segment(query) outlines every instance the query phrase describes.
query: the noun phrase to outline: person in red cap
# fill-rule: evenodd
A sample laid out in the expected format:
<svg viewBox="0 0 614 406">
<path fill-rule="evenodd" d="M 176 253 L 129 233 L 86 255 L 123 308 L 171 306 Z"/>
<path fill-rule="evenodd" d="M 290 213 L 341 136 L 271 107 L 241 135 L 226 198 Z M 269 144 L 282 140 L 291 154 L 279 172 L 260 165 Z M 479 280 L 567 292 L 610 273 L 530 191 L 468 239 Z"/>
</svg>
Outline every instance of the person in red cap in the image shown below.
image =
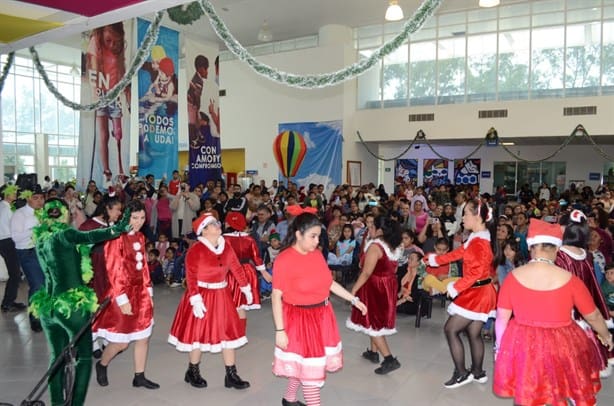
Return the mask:
<svg viewBox="0 0 614 406">
<path fill-rule="evenodd" d="M 189 364 L 184 380 L 194 387 L 203 388 L 207 386 L 206 380 L 201 376 L 199 367 L 202 351 L 216 353 L 221 351 L 226 369 L 225 388 L 247 389 L 250 384 L 239 377 L 235 364 L 235 349 L 247 343 L 244 326 L 241 322 L 232 299 L 232 292 L 228 286 L 227 277 L 229 271 L 237 281 L 248 305 L 252 304 L 253 296 L 251 288 L 245 276 L 245 272 L 234 251 L 222 236 L 220 222 L 210 213 L 205 213 L 193 221 L 193 229 L 199 240 L 190 247 L 185 256 L 186 290 L 178 306 L 171 328 L 168 342 L 176 347 L 178 351 L 189 352 Z"/>
<path fill-rule="evenodd" d="M 570 399 L 574 405 L 596 405 L 595 395 L 601 387 L 599 375 L 599 354 L 594 345 L 583 330 L 571 318 L 572 311 L 576 308 L 595 331 L 604 347 L 613 349 L 612 337 L 586 286 L 578 277 L 555 265 L 555 261 L 563 236 L 560 226 L 532 218 L 530 223 L 527 238 L 532 260 L 527 264 L 512 271 L 505 280 L 499 293 L 496 323 L 497 335 L 493 392 L 501 397 L 514 397 L 514 405 L 535 405 L 539 404 L 566 405 Z"/>
<path fill-rule="evenodd" d="M 252 304 L 247 304 L 245 296 L 241 293 L 239 281 L 231 274 L 228 277 L 229 285 L 233 293 L 233 301 L 237 308 L 241 322 L 245 327 L 246 319 L 246 310 L 259 309 L 261 308 L 260 296 L 258 286 L 258 276 L 256 271 L 262 272 L 267 270 L 260 255 L 256 241 L 245 231 L 247 224 L 246 220 L 242 213 L 238 212 L 229 212 L 225 218 L 226 228 L 226 232 L 223 237 L 229 245 L 233 248 L 243 267 L 248 283 L 251 287 L 254 298 Z"/>
</svg>

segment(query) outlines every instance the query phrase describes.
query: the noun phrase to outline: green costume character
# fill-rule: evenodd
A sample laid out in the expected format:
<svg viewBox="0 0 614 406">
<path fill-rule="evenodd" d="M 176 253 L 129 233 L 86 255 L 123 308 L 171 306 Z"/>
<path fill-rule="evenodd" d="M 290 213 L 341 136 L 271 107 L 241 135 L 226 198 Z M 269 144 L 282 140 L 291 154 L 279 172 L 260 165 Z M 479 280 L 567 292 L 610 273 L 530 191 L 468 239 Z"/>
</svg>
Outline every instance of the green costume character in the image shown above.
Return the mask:
<svg viewBox="0 0 614 406">
<path fill-rule="evenodd" d="M 35 316 L 40 318 L 48 342 L 52 364 L 81 328 L 88 323 L 91 316 L 97 308 L 97 298 L 93 290 L 86 285 L 93 275 L 90 256 L 90 245 L 118 237 L 120 233 L 129 229 L 126 216 L 113 227 L 84 232 L 71 228 L 68 207 L 61 199 L 53 198 L 46 202 L 39 216 L 41 224 L 33 230 L 36 243 L 36 251 L 45 276 L 45 286 L 32 296 L 30 310 Z M 88 328 L 78 341 L 76 346 L 77 356 L 73 396 L 71 405 L 84 405 L 90 378 L 92 359 L 92 330 Z M 49 388 L 52 405 L 62 405 L 66 402 L 63 391 L 64 379 L 63 369 L 59 368 L 49 379 Z"/>
</svg>

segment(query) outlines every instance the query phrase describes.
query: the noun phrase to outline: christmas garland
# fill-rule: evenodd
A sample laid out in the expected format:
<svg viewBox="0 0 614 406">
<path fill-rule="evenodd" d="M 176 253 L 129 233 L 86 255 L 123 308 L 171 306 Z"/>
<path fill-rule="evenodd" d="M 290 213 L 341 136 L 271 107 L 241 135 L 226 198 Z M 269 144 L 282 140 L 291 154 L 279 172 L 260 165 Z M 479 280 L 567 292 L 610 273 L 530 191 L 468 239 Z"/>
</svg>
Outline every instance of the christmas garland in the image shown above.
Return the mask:
<svg viewBox="0 0 614 406">
<path fill-rule="evenodd" d="M 310 89 L 327 87 L 338 84 L 358 76 L 374 66 L 382 59 L 396 50 L 408 39 L 409 35 L 419 30 L 428 18 L 432 16 L 443 0 L 424 0 L 412 17 L 405 23 L 401 32 L 396 36 L 382 45 L 369 57 L 337 71 L 323 74 L 300 75 L 278 71 L 272 67 L 257 61 L 232 35 L 225 24 L 216 13 L 209 0 L 199 0 L 199 4 L 209 20 L 213 29 L 229 50 L 240 60 L 246 63 L 257 73 L 273 81 L 293 87 Z"/>
<path fill-rule="evenodd" d="M 5 82 L 5 80 L 14 62 L 15 52 L 11 52 L 8 54 L 8 58 L 0 76 L 0 93 L 1 95 Z"/>
<path fill-rule="evenodd" d="M 183 5 L 177 6 L 167 9 L 168 17 L 173 21 L 181 25 L 186 25 L 191 24 L 196 21 L 200 19 L 203 15 L 203 11 L 198 2 L 194 2 L 187 5 Z"/>
<path fill-rule="evenodd" d="M 148 29 L 141 45 L 129 68 L 119 82 L 103 96 L 101 96 L 97 102 L 83 105 L 72 101 L 63 96 L 49 79 L 45 70 L 34 47 L 30 47 L 30 51 L 35 67 L 49 91 L 64 105 L 74 110 L 85 111 L 92 111 L 108 105 L 113 102 L 130 83 L 133 77 L 150 55 L 151 49 L 157 40 L 160 26 L 164 12 L 160 11 L 155 14 L 154 19 Z"/>
</svg>

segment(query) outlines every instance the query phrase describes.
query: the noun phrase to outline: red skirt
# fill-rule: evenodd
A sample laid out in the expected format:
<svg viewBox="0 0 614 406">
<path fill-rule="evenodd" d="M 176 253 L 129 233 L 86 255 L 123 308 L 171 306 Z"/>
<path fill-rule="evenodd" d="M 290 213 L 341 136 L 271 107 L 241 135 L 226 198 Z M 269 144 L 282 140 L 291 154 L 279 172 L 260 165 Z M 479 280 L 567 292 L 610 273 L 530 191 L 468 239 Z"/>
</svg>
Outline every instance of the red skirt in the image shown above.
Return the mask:
<svg viewBox="0 0 614 406">
<path fill-rule="evenodd" d="M 470 288 L 460 293 L 448 307 L 447 311 L 451 315 L 457 314 L 469 320 L 476 320 L 486 322 L 489 317 L 495 318 L 496 314 L 496 291 L 493 284 L 491 283 L 478 287 Z"/>
<path fill-rule="evenodd" d="M 261 309 L 261 302 L 258 284 L 258 279 L 256 271 L 254 267 L 251 263 L 246 263 L 242 264 L 248 283 L 251 286 L 253 298 L 253 304 L 248 305 L 244 294 L 241 292 L 240 287 L 237 281 L 231 273 L 228 273 L 227 280 L 229 287 L 232 292 L 232 299 L 235 304 L 236 308 L 247 310 Z"/>
<path fill-rule="evenodd" d="M 363 315 L 357 308 L 352 307 L 351 316 L 346 322 L 346 327 L 355 331 L 361 332 L 371 336 L 382 336 L 396 334 L 396 308 L 398 284 L 395 274 L 378 275 L 372 274 L 364 285 L 356 292 L 356 296 L 367 306 L 368 310 L 367 314 Z"/>
<path fill-rule="evenodd" d="M 194 316 L 187 291 L 183 296 L 179 304 L 171 329 L 168 342 L 176 347 L 178 351 L 187 352 L 197 349 L 214 353 L 220 352 L 224 349 L 230 349 L 237 348 L 247 343 L 245 335 L 245 323 L 240 321 L 235 306 L 232 301 L 230 288 L 226 287 L 221 289 L 208 289 L 199 287 L 199 292 L 202 296 L 206 310 L 204 318 L 200 319 Z"/>
<path fill-rule="evenodd" d="M 342 346 L 335 315 L 330 301 L 327 305 L 311 308 L 306 308 L 283 303 L 284 328 L 288 337 L 288 347 L 284 350 L 278 347 L 275 348 L 273 365 L 273 373 L 278 376 L 296 378 L 300 380 L 303 385 L 323 386 L 327 372 L 335 372 L 343 367 Z"/>
<path fill-rule="evenodd" d="M 514 403 L 521 405 L 539 405 L 568 406 L 567 399 L 574 399 L 576 406 L 596 405 L 595 395 L 601 388 L 598 368 L 598 353 L 581 328 L 574 323 L 567 326 L 551 328 L 523 325 L 512 318 L 503 336 L 495 364 L 493 392 L 501 397 L 514 397 Z"/>
</svg>

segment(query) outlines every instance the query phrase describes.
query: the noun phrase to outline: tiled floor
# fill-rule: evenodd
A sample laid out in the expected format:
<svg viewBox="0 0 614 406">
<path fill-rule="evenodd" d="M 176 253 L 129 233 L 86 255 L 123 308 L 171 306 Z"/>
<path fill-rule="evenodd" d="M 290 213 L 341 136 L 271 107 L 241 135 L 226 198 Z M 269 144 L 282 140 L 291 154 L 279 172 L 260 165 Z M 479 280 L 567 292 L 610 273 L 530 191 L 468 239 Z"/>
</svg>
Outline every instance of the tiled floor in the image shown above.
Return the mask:
<svg viewBox="0 0 614 406">
<path fill-rule="evenodd" d="M 201 369 L 209 384 L 207 389 L 193 389 L 182 381 L 187 364 L 187 356 L 176 351 L 165 341 L 182 289 L 155 287 L 155 312 L 156 324 L 150 347 L 147 376 L 162 385 L 161 389 L 152 391 L 132 388 L 132 348 L 117 357 L 109 367 L 110 386 L 104 388 L 97 385 L 93 375 L 86 405 L 192 405 L 196 404 L 268 406 L 280 404 L 286 381 L 272 375 L 273 329 L 270 302 L 265 302 L 262 310 L 251 312 L 248 317 L 248 344 L 237 351 L 237 364 L 240 375 L 251 382 L 251 388 L 244 391 L 226 389 L 223 385 L 224 369 L 220 354 L 204 354 Z M 398 318 L 398 333 L 389 339 L 393 353 L 400 360 L 402 367 L 386 376 L 379 376 L 372 373 L 375 366 L 359 357 L 369 341 L 365 336 L 348 330 L 343 326 L 350 309 L 340 301 L 334 300 L 344 347 L 344 367 L 342 371 L 329 375 L 322 392 L 322 404 L 327 405 L 451 405 L 455 406 L 476 405 L 512 405 L 511 400 L 499 399 L 492 394 L 490 383 L 484 384 L 475 383 L 453 390 L 445 389 L 441 384 L 450 377 L 452 366 L 442 329 L 446 311 L 435 304 L 432 319 L 423 321 L 421 329 L 414 328 L 414 316 L 402 316 Z M 11 402 L 18 405 L 46 370 L 48 356 L 44 335 L 31 333 L 25 313 L 0 315 L 0 402 Z M 604 381 L 598 402 L 604 405 L 614 405 L 614 377 Z M 488 350 L 485 365 L 490 377 L 492 369 L 492 355 Z M 20 298 L 25 296 L 25 286 L 21 287 Z M 4 284 L 0 283 L 0 292 L 4 292 Z"/>
</svg>

